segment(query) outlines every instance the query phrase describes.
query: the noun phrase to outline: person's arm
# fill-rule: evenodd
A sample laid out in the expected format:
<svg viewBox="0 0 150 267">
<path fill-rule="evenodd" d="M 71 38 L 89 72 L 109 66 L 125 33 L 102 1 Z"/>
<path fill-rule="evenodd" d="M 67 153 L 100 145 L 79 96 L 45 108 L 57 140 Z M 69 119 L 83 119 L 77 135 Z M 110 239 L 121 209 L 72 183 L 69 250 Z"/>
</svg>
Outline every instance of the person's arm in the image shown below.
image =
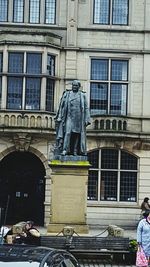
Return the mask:
<svg viewBox="0 0 150 267">
<path fill-rule="evenodd" d="M 148 203 L 145 203 L 145 210 L 149 210 L 150 208 Z"/>
<path fill-rule="evenodd" d="M 143 224 L 143 220 L 141 220 L 138 225 L 137 230 L 137 240 L 138 246 L 141 246 L 142 244 L 142 236 Z"/>
<path fill-rule="evenodd" d="M 30 234 L 35 237 L 40 237 L 40 232 L 36 229 L 31 229 L 30 231 L 29 229 Z"/>
</svg>

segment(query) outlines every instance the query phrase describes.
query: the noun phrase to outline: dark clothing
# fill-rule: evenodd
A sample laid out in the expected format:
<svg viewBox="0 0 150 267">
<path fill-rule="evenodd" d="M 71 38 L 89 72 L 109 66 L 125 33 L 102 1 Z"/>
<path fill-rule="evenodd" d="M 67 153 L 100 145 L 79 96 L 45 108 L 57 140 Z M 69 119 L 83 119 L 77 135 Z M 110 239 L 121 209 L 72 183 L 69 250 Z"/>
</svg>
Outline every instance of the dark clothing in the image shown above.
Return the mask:
<svg viewBox="0 0 150 267">
<path fill-rule="evenodd" d="M 40 245 L 40 235 L 39 237 L 32 235 L 30 231 L 33 230 L 37 230 L 35 231 L 40 232 L 35 228 L 33 227 L 28 230 L 26 230 L 26 233 L 27 237 L 25 237 L 25 244 L 34 245 Z"/>
<path fill-rule="evenodd" d="M 40 244 L 40 236 L 36 236 L 32 234 L 31 235 L 31 230 L 34 230 L 38 232 L 39 234 L 39 232 L 36 228 L 32 227 L 31 228 L 25 231 L 26 236 L 20 235 L 17 239 L 16 237 L 15 243 L 23 244 L 21 243 L 31 245 L 35 245 L 39 246 Z"/>
</svg>

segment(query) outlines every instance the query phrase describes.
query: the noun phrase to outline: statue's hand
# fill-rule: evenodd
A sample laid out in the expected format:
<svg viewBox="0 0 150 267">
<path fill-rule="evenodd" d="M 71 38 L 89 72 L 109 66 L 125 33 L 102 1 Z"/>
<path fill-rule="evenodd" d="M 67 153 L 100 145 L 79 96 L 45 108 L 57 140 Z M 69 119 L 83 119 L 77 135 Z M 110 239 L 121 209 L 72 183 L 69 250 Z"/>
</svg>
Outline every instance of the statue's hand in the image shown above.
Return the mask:
<svg viewBox="0 0 150 267">
<path fill-rule="evenodd" d="M 90 124 L 90 122 L 89 121 L 85 121 L 85 126 L 91 125 Z"/>
<path fill-rule="evenodd" d="M 56 118 L 58 119 L 55 121 L 60 122 L 62 121 L 61 118 Z"/>
</svg>

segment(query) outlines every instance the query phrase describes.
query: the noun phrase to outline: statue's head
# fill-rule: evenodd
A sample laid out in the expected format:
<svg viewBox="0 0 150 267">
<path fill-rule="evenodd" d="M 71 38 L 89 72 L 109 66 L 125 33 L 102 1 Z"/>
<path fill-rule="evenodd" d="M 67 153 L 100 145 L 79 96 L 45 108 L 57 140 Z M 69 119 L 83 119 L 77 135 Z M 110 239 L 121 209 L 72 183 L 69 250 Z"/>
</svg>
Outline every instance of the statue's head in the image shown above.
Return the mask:
<svg viewBox="0 0 150 267">
<path fill-rule="evenodd" d="M 72 90 L 74 91 L 78 91 L 81 86 L 80 81 L 78 80 L 74 80 L 72 83 Z"/>
</svg>

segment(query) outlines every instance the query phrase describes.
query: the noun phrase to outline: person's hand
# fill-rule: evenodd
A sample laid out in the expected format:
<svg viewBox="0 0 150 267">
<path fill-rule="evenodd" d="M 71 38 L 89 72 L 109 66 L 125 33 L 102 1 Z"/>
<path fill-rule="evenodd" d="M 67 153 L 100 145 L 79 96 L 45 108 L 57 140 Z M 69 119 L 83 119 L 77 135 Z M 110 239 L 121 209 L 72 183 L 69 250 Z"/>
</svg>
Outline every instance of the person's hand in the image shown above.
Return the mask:
<svg viewBox="0 0 150 267">
<path fill-rule="evenodd" d="M 20 235 L 20 236 L 25 237 L 27 237 L 27 234 L 24 232 L 23 231 Z"/>
<path fill-rule="evenodd" d="M 138 251 L 141 252 L 141 244 L 138 244 Z"/>
<path fill-rule="evenodd" d="M 61 122 L 62 120 L 59 116 L 56 120 L 57 122 Z"/>
</svg>

